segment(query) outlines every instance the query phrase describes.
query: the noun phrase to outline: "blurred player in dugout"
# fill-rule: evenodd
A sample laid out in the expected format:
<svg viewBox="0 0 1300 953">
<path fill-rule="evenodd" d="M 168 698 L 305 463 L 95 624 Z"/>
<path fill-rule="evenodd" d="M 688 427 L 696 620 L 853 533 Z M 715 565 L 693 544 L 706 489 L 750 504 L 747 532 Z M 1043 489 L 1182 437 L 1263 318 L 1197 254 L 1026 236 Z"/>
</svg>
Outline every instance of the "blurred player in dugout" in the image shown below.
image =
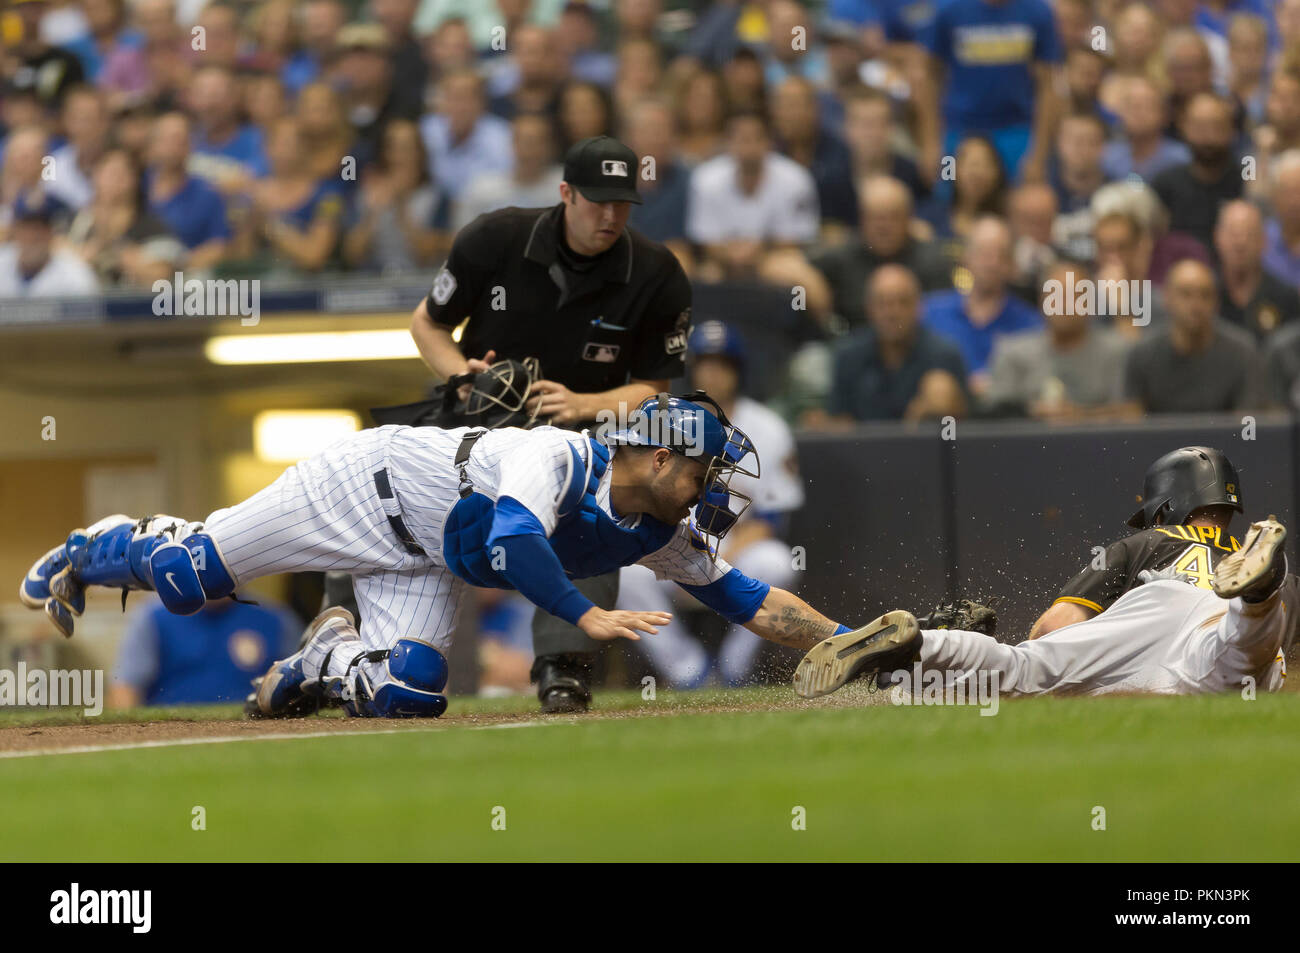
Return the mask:
<svg viewBox="0 0 1300 953">
<path fill-rule="evenodd" d="M 287 607 L 240 602 L 225 599 L 209 602 L 198 613 L 184 617 L 170 613 L 152 593 L 128 615 L 109 697 L 110 706 L 120 708 L 142 705 L 176 705 L 242 701 L 247 696 L 249 680 L 264 672 L 269 663 L 296 651 L 303 624 Z"/>
<path fill-rule="evenodd" d="M 410 330 L 424 360 L 441 378 L 485 370 L 495 360 L 537 358 L 541 373 L 530 408 L 554 426 L 594 429 L 601 412 L 627 415 L 646 397 L 669 390 L 670 381 L 684 375 L 692 289 L 674 254 L 626 226 L 631 204 L 641 204 L 637 192 L 638 161 L 632 150 L 613 138 L 602 136 L 579 141 L 567 152 L 557 206 L 539 209 L 509 208 L 481 215 L 459 232 L 426 300 L 414 312 Z M 534 663 L 532 671 L 544 712 L 584 711 L 590 702 L 591 672 L 597 645 L 577 628 L 538 609 L 533 619 Z M 618 598 L 618 572 L 576 581 L 577 589 L 603 609 L 613 609 Z M 459 346 L 451 332 L 464 321 Z"/>
<path fill-rule="evenodd" d="M 783 539 L 790 515 L 804 504 L 804 491 L 797 467 L 794 438 L 787 424 L 777 413 L 741 393 L 746 369 L 746 347 L 741 333 L 720 321 L 706 321 L 692 329 L 688 342 L 691 387 L 702 389 L 715 399 L 733 424 L 748 435 L 761 450 L 760 478 L 736 477 L 732 485 L 755 501 L 729 533 L 719 555 L 743 573 L 792 590 L 795 574 L 791 548 Z M 695 688 L 705 683 L 714 667 L 703 645 L 689 634 L 675 616 L 669 624 L 660 627 L 657 635 L 637 643 L 665 679 L 675 688 Z M 657 579 L 651 569 L 635 564 L 621 570 L 618 608 L 671 611 L 679 587 L 670 581 Z M 728 685 L 742 685 L 749 677 L 763 640 L 742 626 L 731 623 L 723 639 L 717 661 L 717 674 Z"/>
</svg>

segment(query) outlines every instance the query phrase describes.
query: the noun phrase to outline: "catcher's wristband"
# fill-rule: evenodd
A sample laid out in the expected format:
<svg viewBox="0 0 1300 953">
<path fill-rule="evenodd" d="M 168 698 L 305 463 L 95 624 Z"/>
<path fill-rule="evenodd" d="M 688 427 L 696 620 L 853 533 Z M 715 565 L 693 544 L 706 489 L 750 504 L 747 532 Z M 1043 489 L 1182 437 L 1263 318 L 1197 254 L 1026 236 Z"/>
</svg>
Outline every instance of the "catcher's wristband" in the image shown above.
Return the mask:
<svg viewBox="0 0 1300 953">
<path fill-rule="evenodd" d="M 849 627 L 843 624 L 838 624 L 837 630 L 833 635 L 838 635 L 846 633 L 853 631 Z"/>
</svg>

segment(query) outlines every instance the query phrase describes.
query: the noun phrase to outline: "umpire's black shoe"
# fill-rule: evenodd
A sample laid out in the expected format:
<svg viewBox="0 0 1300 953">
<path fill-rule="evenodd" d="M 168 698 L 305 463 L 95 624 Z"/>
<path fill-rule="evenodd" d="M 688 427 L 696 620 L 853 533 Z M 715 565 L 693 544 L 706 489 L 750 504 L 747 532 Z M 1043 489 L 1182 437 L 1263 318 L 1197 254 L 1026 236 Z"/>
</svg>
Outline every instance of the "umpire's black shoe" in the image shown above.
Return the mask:
<svg viewBox="0 0 1300 953">
<path fill-rule="evenodd" d="M 850 681 L 882 671 L 888 672 L 909 666 L 918 659 L 922 642 L 922 633 L 915 617 L 910 612 L 895 610 L 856 630 L 827 638 L 812 648 L 798 664 L 793 680 L 795 692 L 805 698 L 814 698 L 831 693 Z"/>
<path fill-rule="evenodd" d="M 530 675 L 531 679 L 537 683 L 542 712 L 548 714 L 560 714 L 584 712 L 588 710 L 592 697 L 590 687 L 593 655 L 587 653 L 563 653 L 536 657 Z"/>
</svg>

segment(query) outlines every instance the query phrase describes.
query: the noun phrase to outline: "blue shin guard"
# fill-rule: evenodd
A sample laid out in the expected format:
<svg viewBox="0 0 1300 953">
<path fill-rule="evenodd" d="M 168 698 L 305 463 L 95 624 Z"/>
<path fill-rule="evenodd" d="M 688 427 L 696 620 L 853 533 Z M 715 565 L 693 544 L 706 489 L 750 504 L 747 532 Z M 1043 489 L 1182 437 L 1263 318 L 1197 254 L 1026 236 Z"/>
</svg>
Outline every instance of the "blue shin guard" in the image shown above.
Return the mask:
<svg viewBox="0 0 1300 953">
<path fill-rule="evenodd" d="M 72 617 L 80 615 L 84 607 L 84 588 L 91 584 L 124 590 L 155 590 L 168 610 L 180 614 L 194 614 L 209 600 L 233 594 L 236 585 L 215 541 L 203 529 L 202 525 L 164 516 L 134 520 L 120 514 L 100 521 L 86 530 L 74 530 L 63 545 L 50 551 L 30 569 L 20 588 L 20 600 L 30 608 L 44 608 L 64 635 L 72 635 Z"/>
<path fill-rule="evenodd" d="M 29 608 L 41 609 L 52 596 L 51 581 L 70 566 L 67 550 L 68 541 L 66 539 L 35 562 L 24 578 L 19 591 L 20 601 Z M 74 531 L 69 538 L 88 538 L 121 526 L 133 527 L 136 521 L 126 515 L 118 514 L 100 520 L 88 529 Z"/>
<path fill-rule="evenodd" d="M 210 599 L 222 598 L 234 592 L 235 584 L 215 542 L 202 529 L 202 524 L 190 524 L 167 517 L 153 517 L 131 525 L 120 525 L 86 540 L 73 533 L 66 546 L 73 573 L 83 584 L 128 589 L 154 589 L 166 608 L 173 613 L 187 615 L 198 611 Z"/>
<path fill-rule="evenodd" d="M 356 661 L 384 662 L 389 677 L 376 684 L 360 668 L 355 676 L 353 697 L 344 706 L 350 715 L 366 717 L 439 717 L 447 709 L 447 697 L 441 693 L 447 684 L 448 670 L 446 658 L 432 644 L 414 639 L 401 639 L 387 652 L 367 653 Z"/>
</svg>

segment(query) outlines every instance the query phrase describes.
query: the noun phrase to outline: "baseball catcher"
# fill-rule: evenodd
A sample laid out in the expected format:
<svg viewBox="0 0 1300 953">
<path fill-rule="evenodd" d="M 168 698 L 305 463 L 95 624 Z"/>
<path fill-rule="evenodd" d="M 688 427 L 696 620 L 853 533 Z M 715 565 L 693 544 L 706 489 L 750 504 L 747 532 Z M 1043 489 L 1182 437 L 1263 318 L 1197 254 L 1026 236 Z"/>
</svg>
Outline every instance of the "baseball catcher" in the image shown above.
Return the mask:
<svg viewBox="0 0 1300 953">
<path fill-rule="evenodd" d="M 662 394 L 642 402 L 623 427 L 600 439 L 547 426 L 527 430 L 381 426 L 348 437 L 293 467 L 251 498 L 194 523 L 171 517 L 111 516 L 78 530 L 36 562 L 21 584 L 21 601 L 44 611 L 65 635 L 71 635 L 88 586 L 154 590 L 172 613 L 189 614 L 259 576 L 281 572 L 339 570 L 352 575 L 364 627 L 348 611 L 332 606 L 314 620 L 301 650 L 269 667 L 250 702 L 251 714 L 267 717 L 304 715 L 331 704 L 360 716 L 440 716 L 446 708 L 447 648 L 464 585 L 517 589 L 540 608 L 576 625 L 594 639 L 640 638 L 671 619 L 663 611 L 603 611 L 578 591 L 571 581 L 638 562 L 679 584 L 707 606 L 765 638 L 804 649 L 845 628 L 828 619 L 790 593 L 746 576 L 717 557 L 717 546 L 749 502 L 728 487 L 735 473 L 758 473 L 758 450 L 703 393 L 683 398 Z"/>
<path fill-rule="evenodd" d="M 1010 695 L 1091 694 L 1125 691 L 1182 694 L 1230 690 L 1253 684 L 1264 690 L 1279 690 L 1285 677 L 1285 656 L 1295 643 L 1299 580 L 1287 573 L 1286 528 L 1273 517 L 1252 524 L 1240 544 L 1227 533 L 1234 512 L 1242 511 L 1240 484 L 1233 466 L 1221 452 L 1207 447 L 1187 447 L 1161 457 L 1147 472 L 1143 506 L 1129 521 L 1139 532 L 1109 546 L 1104 568 L 1083 570 L 1037 623 L 1031 640 L 1014 645 L 1001 644 L 988 635 L 961 629 L 922 628 L 909 612 L 893 610 L 861 629 L 827 639 L 804 656 L 795 673 L 795 690 L 805 698 L 823 695 L 856 678 L 913 667 L 954 673 L 959 681 L 983 672 L 997 672 L 1000 690 Z"/>
</svg>

